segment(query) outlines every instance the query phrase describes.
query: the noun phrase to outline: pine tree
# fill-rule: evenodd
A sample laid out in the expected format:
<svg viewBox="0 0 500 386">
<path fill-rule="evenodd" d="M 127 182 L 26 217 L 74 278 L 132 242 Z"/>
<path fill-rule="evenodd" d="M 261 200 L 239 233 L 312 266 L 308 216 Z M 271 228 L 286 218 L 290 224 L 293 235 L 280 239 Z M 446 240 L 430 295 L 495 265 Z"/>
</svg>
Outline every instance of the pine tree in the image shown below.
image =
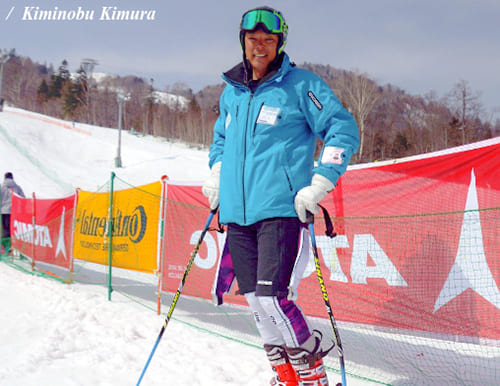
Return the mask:
<svg viewBox="0 0 500 386">
<path fill-rule="evenodd" d="M 62 95 L 62 90 L 65 85 L 70 79 L 70 73 L 68 69 L 68 62 L 65 60 L 63 60 L 59 68 L 57 73 L 51 76 L 51 81 L 49 87 L 48 98 L 60 98 Z"/>
<path fill-rule="evenodd" d="M 83 69 L 81 68 L 78 70 L 76 79 L 73 81 L 70 79 L 65 82 L 65 86 L 67 86 L 63 88 L 63 114 L 70 117 L 73 119 L 79 118 L 78 117 L 81 107 L 85 106 L 86 102 L 86 95 L 87 77 Z"/>
<path fill-rule="evenodd" d="M 49 92 L 49 88 L 45 79 L 43 79 L 40 85 L 37 90 L 37 100 L 40 105 L 44 103 L 48 100 L 49 96 L 48 97 Z"/>
</svg>

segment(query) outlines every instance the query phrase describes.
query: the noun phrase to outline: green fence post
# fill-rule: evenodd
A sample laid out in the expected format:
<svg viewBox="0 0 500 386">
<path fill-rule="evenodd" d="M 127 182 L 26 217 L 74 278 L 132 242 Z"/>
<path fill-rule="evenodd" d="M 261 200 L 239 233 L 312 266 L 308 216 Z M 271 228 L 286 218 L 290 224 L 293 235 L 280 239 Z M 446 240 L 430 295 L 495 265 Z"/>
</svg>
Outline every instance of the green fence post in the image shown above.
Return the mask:
<svg viewBox="0 0 500 386">
<path fill-rule="evenodd" d="M 114 172 L 111 172 L 110 189 L 110 199 L 109 210 L 108 233 L 108 300 L 111 301 L 111 294 L 113 290 L 112 287 L 112 264 L 113 242 L 113 189 L 115 174 Z"/>
</svg>

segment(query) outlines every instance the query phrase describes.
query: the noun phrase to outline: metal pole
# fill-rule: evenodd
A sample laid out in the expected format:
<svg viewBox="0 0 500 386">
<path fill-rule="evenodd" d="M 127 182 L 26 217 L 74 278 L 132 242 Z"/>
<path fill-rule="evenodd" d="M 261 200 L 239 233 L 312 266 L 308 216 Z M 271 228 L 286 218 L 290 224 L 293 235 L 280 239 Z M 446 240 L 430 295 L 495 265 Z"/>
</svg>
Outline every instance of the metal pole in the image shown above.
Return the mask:
<svg viewBox="0 0 500 386">
<path fill-rule="evenodd" d="M 191 255 L 178 288 L 171 303 L 169 310 L 166 316 L 163 324 L 159 334 L 155 342 L 152 350 L 141 373 L 136 386 L 139 386 L 151 361 L 154 354 L 162 337 L 171 317 L 176 306 L 177 302 L 180 297 L 188 275 L 191 269 L 193 263 L 197 255 L 202 243 L 206 233 L 208 232 L 210 224 L 218 208 L 211 210 L 209 215 L 204 228 L 200 235 L 197 243 Z"/>
<path fill-rule="evenodd" d="M 122 167 L 121 156 L 121 140 L 122 120 L 122 111 L 123 99 L 119 99 L 118 104 L 119 102 L 119 107 L 118 128 L 118 141 L 117 158 L 117 162 L 116 167 Z"/>
<path fill-rule="evenodd" d="M 314 215 L 308 211 L 307 216 L 308 227 L 311 241 L 315 267 L 318 281 L 322 292 L 322 295 L 329 318 L 335 342 L 337 347 L 340 365 L 340 369 L 342 382 L 335 385 L 337 386 L 347 386 L 346 377 L 345 364 L 343 347 L 341 341 L 339 332 L 334 318 L 332 309 L 326 287 L 321 270 L 314 229 Z"/>
<path fill-rule="evenodd" d="M 112 285 L 112 267 L 113 245 L 113 230 L 114 226 L 113 215 L 113 205 L 114 183 L 115 173 L 111 171 L 110 188 L 109 215 L 107 233 L 108 239 L 108 301 L 112 300 L 111 299 L 111 294 L 113 290 Z"/>
<path fill-rule="evenodd" d="M 116 162 L 116 167 L 122 167 L 121 152 L 121 138 L 122 122 L 123 102 L 128 101 L 130 98 L 130 93 L 125 94 L 121 89 L 117 93 L 117 100 L 119 108 L 118 113 L 118 144 Z"/>
</svg>

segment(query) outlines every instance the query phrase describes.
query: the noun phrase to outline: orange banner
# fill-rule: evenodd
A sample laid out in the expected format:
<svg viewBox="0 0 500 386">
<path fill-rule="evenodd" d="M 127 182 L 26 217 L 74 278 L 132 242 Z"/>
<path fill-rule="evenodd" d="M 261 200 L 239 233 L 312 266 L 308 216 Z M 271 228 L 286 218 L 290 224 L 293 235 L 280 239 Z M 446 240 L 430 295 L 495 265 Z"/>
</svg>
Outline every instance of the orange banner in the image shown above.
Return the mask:
<svg viewBox="0 0 500 386">
<path fill-rule="evenodd" d="M 113 225 L 112 239 L 112 265 L 116 267 L 151 273 L 157 269 L 157 257 L 161 191 L 161 182 L 156 182 L 146 185 L 114 192 L 112 221 Z M 110 204 L 110 192 L 100 193 L 80 191 L 78 201 L 75 222 L 74 248 L 73 253 L 76 259 L 107 265 L 109 256 L 109 245 L 110 239 L 108 229 L 110 222 L 109 210 Z"/>
</svg>

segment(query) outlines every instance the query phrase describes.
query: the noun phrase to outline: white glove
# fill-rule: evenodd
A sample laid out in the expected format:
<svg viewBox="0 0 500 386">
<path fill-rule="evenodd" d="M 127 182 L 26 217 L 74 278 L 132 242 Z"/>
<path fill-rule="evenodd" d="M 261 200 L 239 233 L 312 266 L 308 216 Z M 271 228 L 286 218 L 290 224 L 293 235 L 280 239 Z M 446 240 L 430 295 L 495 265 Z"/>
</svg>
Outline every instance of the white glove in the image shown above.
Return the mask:
<svg viewBox="0 0 500 386">
<path fill-rule="evenodd" d="M 315 214 L 319 213 L 319 208 L 318 204 L 334 187 L 333 183 L 325 177 L 319 174 L 314 174 L 310 186 L 307 186 L 298 191 L 295 197 L 295 209 L 301 222 L 306 223 L 307 221 L 307 211 Z"/>
<path fill-rule="evenodd" d="M 221 162 L 218 162 L 212 166 L 211 170 L 211 174 L 205 182 L 202 188 L 202 193 L 207 197 L 209 202 L 210 208 L 212 210 L 216 209 L 219 203 L 219 184 L 220 176 Z"/>
</svg>

